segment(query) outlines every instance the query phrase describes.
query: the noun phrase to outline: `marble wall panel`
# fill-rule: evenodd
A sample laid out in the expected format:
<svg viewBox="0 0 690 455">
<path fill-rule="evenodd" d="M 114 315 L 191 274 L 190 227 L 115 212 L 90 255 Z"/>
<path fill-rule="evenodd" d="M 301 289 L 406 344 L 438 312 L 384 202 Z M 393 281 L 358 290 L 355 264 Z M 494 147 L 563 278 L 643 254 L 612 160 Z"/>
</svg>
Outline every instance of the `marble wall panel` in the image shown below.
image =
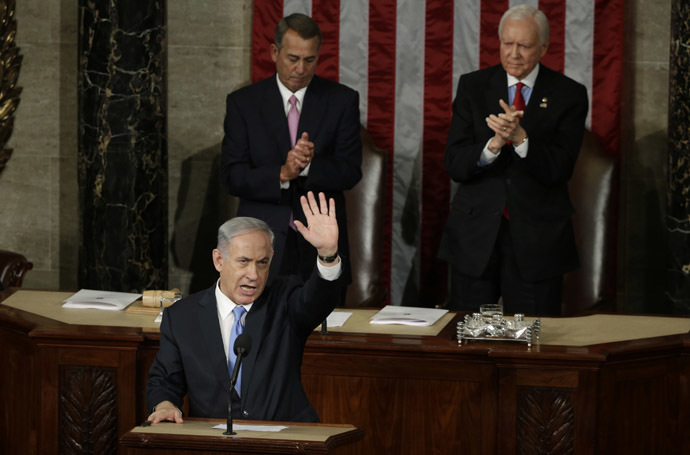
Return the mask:
<svg viewBox="0 0 690 455">
<path fill-rule="evenodd" d="M 670 21 L 670 0 L 633 0 L 626 3 L 624 23 L 624 69 L 622 93 L 622 137 L 619 206 L 619 240 L 617 274 L 617 305 L 619 311 L 644 312 L 666 312 L 667 308 L 663 303 L 663 284 L 665 273 L 663 253 L 666 243 L 664 224 L 667 144 L 668 76 L 668 40 Z"/>
<path fill-rule="evenodd" d="M 173 47 L 178 46 L 221 48 L 231 47 L 238 48 L 247 48 L 251 46 L 252 15 L 253 1 L 247 0 L 177 0 L 168 2 L 168 22 L 170 29 L 169 45 Z"/>
<path fill-rule="evenodd" d="M 168 214 L 166 116 L 166 36 L 164 3 L 155 1 L 125 0 L 80 0 L 79 5 L 79 158 L 78 165 L 80 214 L 79 286 L 84 288 L 140 292 L 146 289 L 167 289 L 167 226 Z"/>
<path fill-rule="evenodd" d="M 211 261 L 211 251 L 214 247 L 217 227 L 235 213 L 235 202 L 220 184 L 218 175 L 226 97 L 228 93 L 250 82 L 251 1 L 187 1 L 169 3 L 168 18 L 169 42 L 168 51 L 169 197 L 170 285 L 180 288 L 185 294 L 207 287 L 218 278 Z"/>
<path fill-rule="evenodd" d="M 690 4 L 686 1 L 674 0 L 672 7 L 671 44 L 671 74 L 670 81 L 671 87 L 669 113 L 669 184 L 667 192 L 667 203 L 668 273 L 666 282 L 667 298 L 676 313 L 690 314 L 690 75 L 688 71 L 690 64 Z"/>
</svg>

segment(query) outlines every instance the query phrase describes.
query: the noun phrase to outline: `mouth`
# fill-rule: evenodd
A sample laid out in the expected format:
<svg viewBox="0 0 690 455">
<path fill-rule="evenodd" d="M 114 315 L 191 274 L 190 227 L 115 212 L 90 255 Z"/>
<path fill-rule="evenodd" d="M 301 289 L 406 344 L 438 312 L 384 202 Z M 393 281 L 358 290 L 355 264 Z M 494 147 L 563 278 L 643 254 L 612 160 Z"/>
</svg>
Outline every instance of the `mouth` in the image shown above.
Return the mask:
<svg viewBox="0 0 690 455">
<path fill-rule="evenodd" d="M 244 294 L 249 295 L 253 294 L 256 292 L 257 288 L 258 287 L 254 286 L 243 284 L 245 285 L 240 285 L 240 289 Z"/>
</svg>

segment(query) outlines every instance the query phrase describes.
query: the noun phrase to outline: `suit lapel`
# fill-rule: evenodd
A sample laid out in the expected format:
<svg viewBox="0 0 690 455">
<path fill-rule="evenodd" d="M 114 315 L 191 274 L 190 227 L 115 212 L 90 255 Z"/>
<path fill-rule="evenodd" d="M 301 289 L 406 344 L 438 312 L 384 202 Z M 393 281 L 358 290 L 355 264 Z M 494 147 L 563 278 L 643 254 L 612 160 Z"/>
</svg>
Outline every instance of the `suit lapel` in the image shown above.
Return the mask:
<svg viewBox="0 0 690 455">
<path fill-rule="evenodd" d="M 219 382 L 221 383 L 226 392 L 230 392 L 230 377 L 221 334 L 214 291 L 216 287 L 212 287 L 199 302 L 200 310 L 197 315 L 202 331 L 203 340 L 208 353 L 213 365 L 214 374 Z"/>
<path fill-rule="evenodd" d="M 265 81 L 266 83 L 260 103 L 261 109 L 261 114 L 269 134 L 273 138 L 276 143 L 276 149 L 284 162 L 288 152 L 291 148 L 289 130 L 281 95 L 274 76 Z"/>
<path fill-rule="evenodd" d="M 526 107 L 524 117 L 522 121 L 522 125 L 526 130 L 541 122 L 545 115 L 548 115 L 549 111 L 548 107 L 550 103 L 553 73 L 545 66 L 541 65 L 536 81 L 531 93 L 529 101 Z"/>
<path fill-rule="evenodd" d="M 326 117 L 327 111 L 327 93 L 323 87 L 322 81 L 318 76 L 314 76 L 305 94 L 302 110 L 300 117 L 298 129 L 298 138 L 303 132 L 307 132 L 311 141 L 316 143 L 321 121 Z M 318 147 L 315 147 L 315 154 L 318 149 Z"/>
<path fill-rule="evenodd" d="M 487 114 L 497 114 L 503 112 L 502 108 L 500 107 L 499 100 L 501 99 L 508 103 L 508 96 L 507 77 L 505 72 L 502 68 L 498 67 L 491 77 L 489 83 L 489 89 L 486 93 L 485 97 L 486 100 Z"/>
<path fill-rule="evenodd" d="M 250 336 L 252 341 L 252 346 L 249 355 L 243 360 L 242 367 L 242 384 L 241 397 L 243 405 L 248 393 L 252 378 L 257 356 L 261 349 L 261 345 L 263 340 L 263 334 L 268 304 L 268 297 L 269 293 L 267 289 L 252 306 L 251 310 L 247 315 L 245 321 L 244 333 Z"/>
</svg>

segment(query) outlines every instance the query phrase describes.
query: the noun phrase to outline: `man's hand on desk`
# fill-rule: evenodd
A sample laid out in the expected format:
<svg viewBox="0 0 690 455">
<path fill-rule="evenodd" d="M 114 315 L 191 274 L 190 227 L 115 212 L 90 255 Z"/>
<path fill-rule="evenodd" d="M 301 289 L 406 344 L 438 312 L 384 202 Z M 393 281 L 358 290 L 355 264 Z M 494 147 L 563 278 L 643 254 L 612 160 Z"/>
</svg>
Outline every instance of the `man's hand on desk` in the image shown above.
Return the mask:
<svg viewBox="0 0 690 455">
<path fill-rule="evenodd" d="M 154 424 L 156 424 L 162 421 L 172 421 L 176 423 L 183 423 L 182 415 L 181 411 L 172 403 L 168 401 L 163 401 L 154 407 L 154 412 L 149 416 L 147 420 Z"/>
</svg>

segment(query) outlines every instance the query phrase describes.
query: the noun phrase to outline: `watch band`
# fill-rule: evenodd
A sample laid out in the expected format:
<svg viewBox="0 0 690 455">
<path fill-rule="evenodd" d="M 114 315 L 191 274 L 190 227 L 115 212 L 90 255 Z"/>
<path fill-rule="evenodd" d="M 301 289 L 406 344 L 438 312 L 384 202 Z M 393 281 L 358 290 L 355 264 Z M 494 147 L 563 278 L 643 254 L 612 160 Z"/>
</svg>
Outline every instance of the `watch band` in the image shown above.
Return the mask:
<svg viewBox="0 0 690 455">
<path fill-rule="evenodd" d="M 323 261 L 321 262 L 330 263 L 335 262 L 335 261 L 338 257 L 338 253 L 336 250 L 336 252 L 334 255 L 330 256 L 324 256 L 318 255 L 319 260 Z"/>
</svg>

